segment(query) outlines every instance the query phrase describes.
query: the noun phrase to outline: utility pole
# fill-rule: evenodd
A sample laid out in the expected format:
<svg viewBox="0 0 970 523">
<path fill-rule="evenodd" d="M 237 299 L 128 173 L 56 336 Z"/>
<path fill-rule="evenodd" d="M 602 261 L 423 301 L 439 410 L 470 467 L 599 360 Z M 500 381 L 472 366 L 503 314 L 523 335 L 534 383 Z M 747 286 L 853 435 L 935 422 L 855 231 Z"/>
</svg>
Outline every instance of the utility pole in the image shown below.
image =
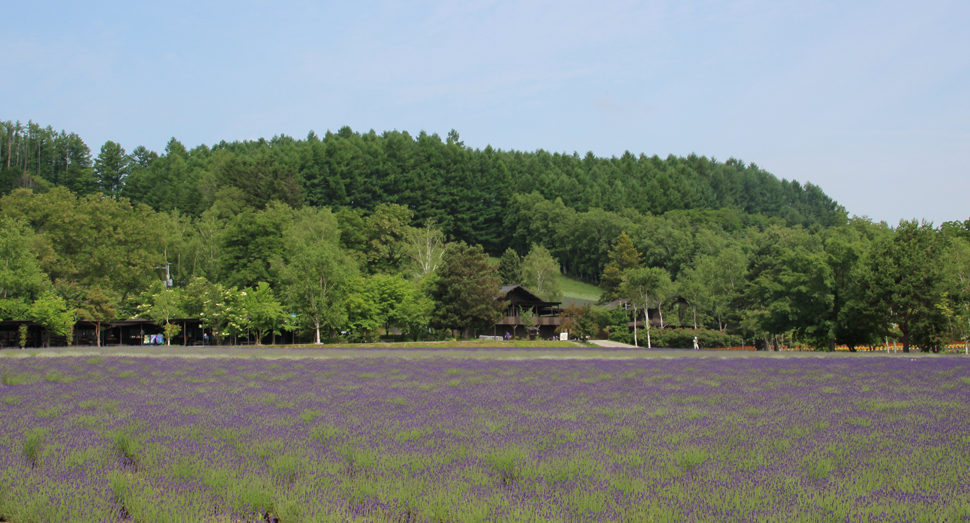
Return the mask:
<svg viewBox="0 0 970 523">
<path fill-rule="evenodd" d="M 173 282 L 170 276 L 170 263 L 166 263 L 164 267 L 166 270 L 166 277 L 164 281 L 165 288 L 169 288 L 173 287 Z M 162 269 L 160 266 L 155 269 Z"/>
</svg>

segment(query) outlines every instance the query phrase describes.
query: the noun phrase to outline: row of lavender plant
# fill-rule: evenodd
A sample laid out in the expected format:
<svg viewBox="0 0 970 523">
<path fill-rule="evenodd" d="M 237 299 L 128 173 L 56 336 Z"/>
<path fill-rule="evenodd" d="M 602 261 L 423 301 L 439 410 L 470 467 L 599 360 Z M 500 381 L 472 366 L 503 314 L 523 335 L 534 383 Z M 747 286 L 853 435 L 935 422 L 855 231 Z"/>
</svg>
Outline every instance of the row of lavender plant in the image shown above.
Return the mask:
<svg viewBox="0 0 970 523">
<path fill-rule="evenodd" d="M 0 516 L 9 521 L 147 522 L 242 521 L 388 521 L 957 521 L 970 519 L 970 365 L 959 358 L 838 357 L 785 359 L 492 360 L 368 358 L 318 360 L 110 358 L 6 358 L 1 358 L 0 417 Z"/>
</svg>

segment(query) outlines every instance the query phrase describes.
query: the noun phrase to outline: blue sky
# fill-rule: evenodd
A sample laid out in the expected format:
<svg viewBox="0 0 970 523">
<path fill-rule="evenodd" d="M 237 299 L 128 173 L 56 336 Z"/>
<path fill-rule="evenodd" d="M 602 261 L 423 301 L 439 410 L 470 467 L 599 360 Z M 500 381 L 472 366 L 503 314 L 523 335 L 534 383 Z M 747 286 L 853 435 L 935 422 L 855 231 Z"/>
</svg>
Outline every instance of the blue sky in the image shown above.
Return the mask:
<svg viewBox="0 0 970 523">
<path fill-rule="evenodd" d="M 300 2 L 294 1 L 36 2 L 6 3 L 0 42 L 5 78 L 0 83 L 0 120 L 31 120 L 81 134 L 95 154 L 106 140 L 161 151 L 173 135 L 188 146 L 285 134 L 303 138 L 311 128 L 320 134 L 347 125 L 356 130 L 459 131 L 467 146 L 620 155 L 625 151 L 662 156 L 696 153 L 723 160 L 734 157 L 755 163 L 778 176 L 817 184 L 854 214 L 894 223 L 903 218 L 924 218 L 937 223 L 970 217 L 970 1 L 692 1 L 670 2 L 534 0 Z"/>
</svg>

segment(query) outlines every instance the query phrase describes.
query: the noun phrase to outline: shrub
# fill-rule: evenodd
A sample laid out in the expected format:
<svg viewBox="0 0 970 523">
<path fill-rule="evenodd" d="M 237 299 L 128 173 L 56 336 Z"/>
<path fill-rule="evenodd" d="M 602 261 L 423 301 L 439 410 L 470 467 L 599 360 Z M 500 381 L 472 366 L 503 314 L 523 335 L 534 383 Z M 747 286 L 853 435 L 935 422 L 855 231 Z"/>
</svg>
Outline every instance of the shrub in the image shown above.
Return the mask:
<svg viewBox="0 0 970 523">
<path fill-rule="evenodd" d="M 634 340 L 634 336 L 633 332 L 629 331 L 626 325 L 614 325 L 609 327 L 609 340 L 612 341 L 629 344 L 633 344 Z"/>
<path fill-rule="evenodd" d="M 694 329 L 667 329 L 652 331 L 651 336 L 652 345 L 656 347 L 675 348 L 693 348 L 693 337 L 697 337 L 700 348 L 727 347 L 739 346 L 741 342 L 739 337 L 717 330 Z"/>
</svg>

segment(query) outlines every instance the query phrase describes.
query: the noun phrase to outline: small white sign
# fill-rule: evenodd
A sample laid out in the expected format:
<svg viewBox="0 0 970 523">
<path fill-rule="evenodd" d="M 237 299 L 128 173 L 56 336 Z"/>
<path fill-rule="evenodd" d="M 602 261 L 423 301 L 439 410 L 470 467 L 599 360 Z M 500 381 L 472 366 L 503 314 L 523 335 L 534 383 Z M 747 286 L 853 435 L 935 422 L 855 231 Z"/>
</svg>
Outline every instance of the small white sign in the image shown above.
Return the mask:
<svg viewBox="0 0 970 523">
<path fill-rule="evenodd" d="M 568 341 L 568 332 L 561 332 L 560 335 L 560 341 Z"/>
</svg>

